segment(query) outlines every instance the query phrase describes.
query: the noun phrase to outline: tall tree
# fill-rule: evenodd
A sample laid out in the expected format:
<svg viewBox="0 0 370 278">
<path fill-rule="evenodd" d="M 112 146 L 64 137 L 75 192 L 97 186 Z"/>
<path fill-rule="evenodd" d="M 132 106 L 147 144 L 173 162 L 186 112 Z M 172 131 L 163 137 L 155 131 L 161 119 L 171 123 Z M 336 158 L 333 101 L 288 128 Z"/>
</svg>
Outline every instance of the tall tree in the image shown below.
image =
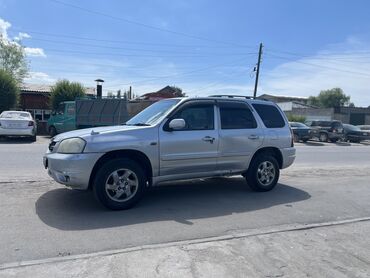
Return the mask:
<svg viewBox="0 0 370 278">
<path fill-rule="evenodd" d="M 19 44 L 15 42 L 11 42 L 4 39 L 0 36 L 0 68 L 8 72 L 15 77 L 18 83 L 21 83 L 24 77 L 26 77 L 28 73 L 28 64 L 26 59 L 26 55 L 23 47 Z"/>
<path fill-rule="evenodd" d="M 334 107 L 347 106 L 353 105 L 354 104 L 350 102 L 350 96 L 344 94 L 343 90 L 340 88 L 332 88 L 334 89 L 325 90 L 321 91 L 319 95 L 317 96 L 310 96 L 309 99 L 309 104 L 325 108 L 330 108 Z"/>
<path fill-rule="evenodd" d="M 18 93 L 18 84 L 15 78 L 8 72 L 2 69 L 0 69 L 0 113 L 5 110 L 8 110 L 15 107 L 16 105 Z"/>
<path fill-rule="evenodd" d="M 65 79 L 59 81 L 52 87 L 51 92 L 51 97 L 50 99 L 53 109 L 57 108 L 60 102 L 67 101 L 72 101 L 76 99 L 77 98 L 86 96 L 85 95 L 85 90 L 84 86 L 80 83 L 76 82 L 71 82 Z"/>
<path fill-rule="evenodd" d="M 174 95 L 177 97 L 185 97 L 186 95 L 186 94 L 182 92 L 182 89 L 176 86 L 170 86 L 170 89 L 171 87 L 174 91 Z"/>
</svg>

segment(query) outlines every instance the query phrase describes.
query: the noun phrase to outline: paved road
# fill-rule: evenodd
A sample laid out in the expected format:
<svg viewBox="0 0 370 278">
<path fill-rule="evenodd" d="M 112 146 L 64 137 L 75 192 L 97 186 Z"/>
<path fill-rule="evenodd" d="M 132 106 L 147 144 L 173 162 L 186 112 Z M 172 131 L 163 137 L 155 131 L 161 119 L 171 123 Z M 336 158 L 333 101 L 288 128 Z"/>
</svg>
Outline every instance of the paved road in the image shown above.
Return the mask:
<svg viewBox="0 0 370 278">
<path fill-rule="evenodd" d="M 0 144 L 0 251 L 0 263 L 37 259 L 108 250 L 140 245 L 231 234 L 258 228 L 289 224 L 305 224 L 356 218 L 370 216 L 370 146 L 363 144 L 328 144 L 312 143 L 308 145 L 297 144 L 298 157 L 295 165 L 282 173 L 279 186 L 273 191 L 266 193 L 252 193 L 241 178 L 221 178 L 181 182 L 151 190 L 137 207 L 131 210 L 114 212 L 105 210 L 95 202 L 91 193 L 74 191 L 69 190 L 53 182 L 46 176 L 41 164 L 42 154 L 46 147 L 47 140 L 41 139 L 35 143 Z"/>
</svg>

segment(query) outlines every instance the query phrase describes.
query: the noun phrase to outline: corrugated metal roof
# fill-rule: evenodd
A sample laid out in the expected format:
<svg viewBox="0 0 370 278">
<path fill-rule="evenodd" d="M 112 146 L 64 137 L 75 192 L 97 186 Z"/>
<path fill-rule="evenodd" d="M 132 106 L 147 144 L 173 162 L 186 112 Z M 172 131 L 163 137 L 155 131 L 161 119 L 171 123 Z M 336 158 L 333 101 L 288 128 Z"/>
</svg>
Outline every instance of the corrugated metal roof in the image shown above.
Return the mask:
<svg viewBox="0 0 370 278">
<path fill-rule="evenodd" d="M 30 93 L 50 93 L 53 85 L 37 84 L 23 84 L 21 87 L 21 92 Z M 85 93 L 91 95 L 96 95 L 96 88 L 94 87 L 85 87 Z"/>
</svg>

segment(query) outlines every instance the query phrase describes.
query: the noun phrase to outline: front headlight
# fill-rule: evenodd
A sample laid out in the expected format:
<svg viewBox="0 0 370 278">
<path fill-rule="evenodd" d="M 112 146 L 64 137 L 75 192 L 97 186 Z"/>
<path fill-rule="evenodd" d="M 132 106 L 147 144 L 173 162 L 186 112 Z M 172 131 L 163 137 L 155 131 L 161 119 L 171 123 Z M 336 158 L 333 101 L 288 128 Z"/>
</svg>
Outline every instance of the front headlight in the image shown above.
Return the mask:
<svg viewBox="0 0 370 278">
<path fill-rule="evenodd" d="M 86 143 L 86 141 L 81 138 L 68 138 L 70 139 L 65 139 L 61 141 L 57 149 L 57 153 L 71 154 L 82 153 L 85 147 Z"/>
</svg>

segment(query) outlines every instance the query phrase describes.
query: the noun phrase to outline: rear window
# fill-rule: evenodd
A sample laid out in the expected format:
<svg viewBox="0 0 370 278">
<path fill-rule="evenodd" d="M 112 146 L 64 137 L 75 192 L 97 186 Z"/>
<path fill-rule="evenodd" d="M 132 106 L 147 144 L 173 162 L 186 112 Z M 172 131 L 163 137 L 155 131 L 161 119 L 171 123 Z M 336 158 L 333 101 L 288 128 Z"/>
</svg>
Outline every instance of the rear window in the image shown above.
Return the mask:
<svg viewBox="0 0 370 278">
<path fill-rule="evenodd" d="M 239 103 L 224 102 L 219 104 L 220 109 L 221 123 L 221 129 L 252 129 L 257 127 L 257 125 L 253 115 L 249 108 L 245 104 Z"/>
<path fill-rule="evenodd" d="M 285 122 L 281 114 L 278 109 L 274 106 L 273 105 L 257 104 L 252 104 L 252 105 L 257 112 L 261 118 L 264 124 L 267 128 L 280 128 L 285 126 Z"/>
</svg>

